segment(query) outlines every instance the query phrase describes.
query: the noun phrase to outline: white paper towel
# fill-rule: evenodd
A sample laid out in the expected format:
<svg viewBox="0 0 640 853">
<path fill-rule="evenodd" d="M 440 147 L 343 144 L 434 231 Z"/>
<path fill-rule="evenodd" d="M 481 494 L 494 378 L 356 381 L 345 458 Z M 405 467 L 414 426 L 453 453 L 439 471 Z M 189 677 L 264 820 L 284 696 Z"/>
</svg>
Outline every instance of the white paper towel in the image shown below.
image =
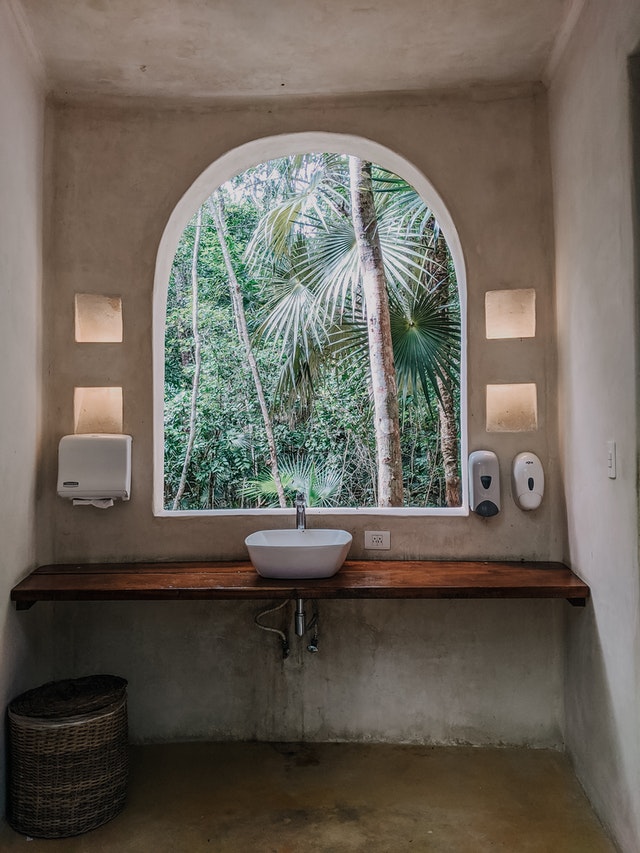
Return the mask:
<svg viewBox="0 0 640 853">
<path fill-rule="evenodd" d="M 104 509 L 113 506 L 114 502 L 112 499 L 99 499 L 73 499 L 73 505 L 89 505 L 94 506 L 98 508 Z"/>
</svg>

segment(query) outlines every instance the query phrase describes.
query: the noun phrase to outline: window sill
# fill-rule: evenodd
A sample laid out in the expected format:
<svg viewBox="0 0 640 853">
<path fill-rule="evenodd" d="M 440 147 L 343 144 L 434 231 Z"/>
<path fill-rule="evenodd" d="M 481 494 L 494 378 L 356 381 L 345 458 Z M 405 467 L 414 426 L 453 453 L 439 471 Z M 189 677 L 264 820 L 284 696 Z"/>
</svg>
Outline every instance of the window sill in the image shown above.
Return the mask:
<svg viewBox="0 0 640 853">
<path fill-rule="evenodd" d="M 130 563 L 49 565 L 38 568 L 11 590 L 11 599 L 19 610 L 27 609 L 38 601 L 204 600 L 281 599 L 300 597 L 310 599 L 429 599 L 562 598 L 577 606 L 584 606 L 590 594 L 589 587 L 564 564 L 552 562 L 396 561 L 348 560 L 334 577 L 320 580 L 272 580 L 259 577 L 250 562 L 222 562 Z"/>
<path fill-rule="evenodd" d="M 460 507 L 312 507 L 308 507 L 306 511 L 309 516 L 356 516 L 395 517 L 429 516 L 438 517 L 448 516 L 469 517 L 469 506 L 465 503 Z M 246 509 L 184 510 L 154 510 L 154 516 L 164 518 L 175 518 L 225 517 L 229 516 L 244 517 L 291 517 L 294 512 L 292 508 L 264 508 Z"/>
</svg>

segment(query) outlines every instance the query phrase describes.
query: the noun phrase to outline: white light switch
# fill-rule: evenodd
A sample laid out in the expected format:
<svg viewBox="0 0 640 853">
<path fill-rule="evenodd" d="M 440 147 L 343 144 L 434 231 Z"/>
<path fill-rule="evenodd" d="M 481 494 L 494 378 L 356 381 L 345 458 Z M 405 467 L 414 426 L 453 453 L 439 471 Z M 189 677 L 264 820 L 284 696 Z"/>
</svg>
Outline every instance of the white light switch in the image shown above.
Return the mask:
<svg viewBox="0 0 640 853">
<path fill-rule="evenodd" d="M 607 444 L 607 461 L 608 477 L 612 479 L 616 478 L 616 441 L 609 441 Z"/>
</svg>

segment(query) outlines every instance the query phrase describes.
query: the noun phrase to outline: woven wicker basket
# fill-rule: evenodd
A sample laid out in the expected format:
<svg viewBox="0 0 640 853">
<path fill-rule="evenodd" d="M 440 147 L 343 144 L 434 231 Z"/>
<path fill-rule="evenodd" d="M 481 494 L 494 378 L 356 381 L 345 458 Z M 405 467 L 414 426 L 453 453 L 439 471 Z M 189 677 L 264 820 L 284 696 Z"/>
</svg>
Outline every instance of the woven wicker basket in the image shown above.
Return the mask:
<svg viewBox="0 0 640 853">
<path fill-rule="evenodd" d="M 55 838 L 77 835 L 95 828 L 113 818 L 125 805 L 128 774 L 128 755 L 126 681 L 115 676 L 98 675 L 84 678 L 49 683 L 23 694 L 12 701 L 8 709 L 9 733 L 9 782 L 7 819 L 16 831 L 36 837 Z"/>
</svg>

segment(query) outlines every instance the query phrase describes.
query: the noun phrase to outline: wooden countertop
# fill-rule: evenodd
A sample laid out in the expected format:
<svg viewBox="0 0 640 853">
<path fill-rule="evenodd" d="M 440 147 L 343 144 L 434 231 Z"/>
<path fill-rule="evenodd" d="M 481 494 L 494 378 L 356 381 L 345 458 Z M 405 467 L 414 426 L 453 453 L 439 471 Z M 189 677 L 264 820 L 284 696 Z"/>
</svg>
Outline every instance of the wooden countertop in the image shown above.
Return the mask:
<svg viewBox="0 0 640 853">
<path fill-rule="evenodd" d="M 11 590 L 11 599 L 20 611 L 39 601 L 187 600 L 282 599 L 299 597 L 309 599 L 352 599 L 563 598 L 577 606 L 584 606 L 590 594 L 589 587 L 565 565 L 553 562 L 397 561 L 348 560 L 333 578 L 312 580 L 273 580 L 260 577 L 249 562 L 215 562 L 129 563 L 48 565 L 39 567 Z"/>
</svg>

